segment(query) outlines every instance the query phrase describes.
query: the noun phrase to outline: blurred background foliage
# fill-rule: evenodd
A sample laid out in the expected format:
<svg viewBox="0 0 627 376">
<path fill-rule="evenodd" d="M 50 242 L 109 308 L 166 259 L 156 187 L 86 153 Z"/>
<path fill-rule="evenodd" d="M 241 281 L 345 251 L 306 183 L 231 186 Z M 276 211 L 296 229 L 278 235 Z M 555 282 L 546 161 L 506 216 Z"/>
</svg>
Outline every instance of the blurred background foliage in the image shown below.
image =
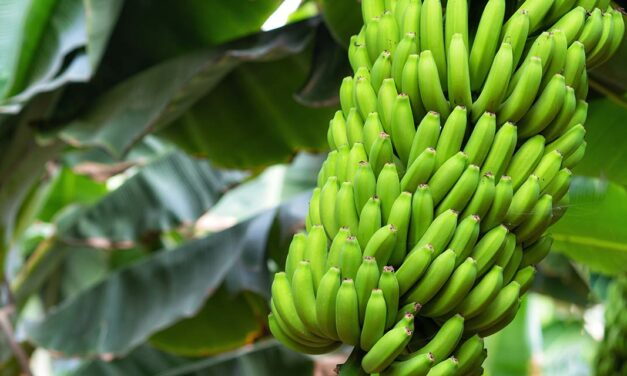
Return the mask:
<svg viewBox="0 0 627 376">
<path fill-rule="evenodd" d="M 0 317 L 0 374 L 51 375 L 304 375 L 338 359 L 310 358 L 289 351 L 270 338 L 266 323 L 270 275 L 282 265 L 291 235 L 302 227 L 308 199 L 325 151 L 327 124 L 336 107 L 340 79 L 350 73 L 345 48 L 349 37 L 360 28 L 359 2 L 352 0 L 229 0 L 134 1 L 114 0 L 0 0 L 0 258 L 3 272 Z M 534 290 L 510 327 L 489 339 L 489 375 L 588 375 L 593 367 L 596 346 L 603 335 L 603 305 L 609 280 L 627 270 L 627 141 L 627 80 L 625 68 L 627 46 L 625 42 L 613 60 L 592 72 L 586 159 L 576 170 L 570 210 L 553 230 L 555 252 L 541 264 Z"/>
</svg>

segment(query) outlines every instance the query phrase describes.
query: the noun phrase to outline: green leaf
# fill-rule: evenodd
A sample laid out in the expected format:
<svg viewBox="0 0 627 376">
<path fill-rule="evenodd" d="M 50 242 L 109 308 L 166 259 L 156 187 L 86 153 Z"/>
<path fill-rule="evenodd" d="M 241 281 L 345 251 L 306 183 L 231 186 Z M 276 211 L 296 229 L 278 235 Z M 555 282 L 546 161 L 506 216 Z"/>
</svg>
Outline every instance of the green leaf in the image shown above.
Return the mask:
<svg viewBox="0 0 627 376">
<path fill-rule="evenodd" d="M 529 337 L 528 322 L 527 317 L 529 313 L 528 308 L 528 299 L 524 298 L 522 303 L 514 320 L 502 330 L 486 339 L 486 346 L 489 355 L 484 365 L 490 375 L 507 376 L 525 376 L 529 374 L 529 367 L 531 359 L 531 341 Z"/>
<path fill-rule="evenodd" d="M 141 346 L 124 358 L 107 362 L 100 360 L 95 360 L 85 364 L 70 376 L 107 376 L 111 375 L 144 376 L 148 374 L 158 376 L 226 376 L 230 375 L 263 376 L 280 376 L 307 375 L 313 373 L 313 362 L 308 358 L 300 354 L 290 351 L 273 341 L 265 341 L 230 353 L 195 361 L 164 353 L 148 346 Z"/>
<path fill-rule="evenodd" d="M 536 266 L 537 272 L 533 285 L 533 291 L 552 297 L 554 299 L 576 304 L 582 307 L 586 307 L 590 305 L 595 301 L 591 293 L 589 283 L 586 276 L 575 268 L 572 263 L 565 255 L 555 252 L 551 252 L 541 263 Z"/>
<path fill-rule="evenodd" d="M 201 356 L 212 355 L 234 350 L 251 342 L 262 335 L 265 320 L 266 302 L 262 300 L 242 294 L 231 296 L 225 288 L 220 288 L 212 297 L 208 299 L 204 306 L 194 317 L 182 320 L 168 328 L 153 335 L 150 340 L 151 344 L 161 350 L 183 356 Z M 257 309 L 262 303 L 262 312 Z M 263 317 L 257 313 L 263 313 Z"/>
<path fill-rule="evenodd" d="M 627 186 L 627 171 L 624 167 L 627 160 L 627 145 L 623 140 L 627 139 L 627 129 L 624 121 L 627 116 L 627 109 L 608 99 L 593 99 L 589 105 L 589 110 L 586 125 L 586 143 L 587 141 L 586 155 L 580 164 L 574 170 L 576 174 L 605 179 Z"/>
<path fill-rule="evenodd" d="M 124 354 L 147 339 L 153 333 L 197 312 L 202 306 L 205 299 L 211 296 L 225 279 L 230 290 L 255 286 L 267 293 L 270 282 L 267 269 L 260 266 L 265 253 L 267 235 L 275 217 L 275 211 L 269 211 L 250 220 L 204 238 L 188 242 L 178 248 L 164 252 L 160 252 L 111 274 L 107 279 L 71 299 L 65 301 L 40 321 L 31 324 L 27 330 L 29 338 L 39 345 L 69 355 Z M 285 205 L 298 207 L 301 216 L 306 203 L 306 196 Z M 287 212 L 294 212 L 294 207 Z"/>
<path fill-rule="evenodd" d="M 627 218 L 627 192 L 624 188 L 613 183 L 591 178 L 577 177 L 572 182 L 570 194 L 570 206 L 565 216 L 550 230 L 555 240 L 553 249 L 566 255 L 576 261 L 584 264 L 594 271 L 606 274 L 615 274 L 624 271 L 627 264 L 627 233 L 625 229 L 625 218 Z"/>
<path fill-rule="evenodd" d="M 298 54 L 277 62 L 267 63 L 252 63 L 241 66 L 226 77 L 212 92 L 197 103 L 193 108 L 160 134 L 173 142 L 191 154 L 205 156 L 223 166 L 245 168 L 257 167 L 284 161 L 298 149 L 326 149 L 326 130 L 333 110 L 309 109 L 293 100 L 293 94 L 305 79 L 308 72 L 309 54 Z"/>
<path fill-rule="evenodd" d="M 0 98 L 11 98 L 3 110 L 16 112 L 21 108 L 22 104 L 38 93 L 53 90 L 68 82 L 87 81 L 92 75 L 99 63 L 122 5 L 121 0 L 103 2 L 66 0 L 30 0 L 2 2 L 0 12 L 0 25 L 8 25 L 7 29 L 0 29 L 0 49 L 5 57 L 0 59 Z"/>
<path fill-rule="evenodd" d="M 596 343 L 582 328 L 583 322 L 571 320 L 567 321 L 557 321 L 542 329 L 543 343 L 543 354 L 542 375 L 550 376 L 573 375 L 588 375 L 592 374 L 592 366 L 594 359 Z"/>
<path fill-rule="evenodd" d="M 303 50 L 309 41 L 316 22 L 303 22 L 265 33 L 258 34 L 220 48 L 198 51 L 165 61 L 141 72 L 122 82 L 106 92 L 91 103 L 79 118 L 72 121 L 60 133 L 60 137 L 70 144 L 83 147 L 92 146 L 102 147 L 115 157 L 121 157 L 129 152 L 130 148 L 148 133 L 167 125 L 184 113 L 204 95 L 213 90 L 229 71 L 245 61 L 274 60 L 297 53 Z M 215 114 L 203 121 L 216 121 Z M 237 107 L 237 112 L 250 114 L 250 111 L 241 111 L 241 107 Z M 230 124 L 217 124 L 222 130 Z M 218 85 L 216 96 L 223 95 Z M 219 112 L 227 112 L 221 107 Z M 245 125 L 251 121 L 248 117 Z"/>
<path fill-rule="evenodd" d="M 96 203 L 85 208 L 72 224 L 60 230 L 60 238 L 64 241 L 72 243 L 81 242 L 103 247 L 116 246 L 129 247 L 131 243 L 147 233 L 170 229 L 184 223 L 192 222 L 213 205 L 232 183 L 239 177 L 213 168 L 205 161 L 195 160 L 179 152 L 175 152 L 157 160 L 142 169 L 123 184 Z"/>
</svg>

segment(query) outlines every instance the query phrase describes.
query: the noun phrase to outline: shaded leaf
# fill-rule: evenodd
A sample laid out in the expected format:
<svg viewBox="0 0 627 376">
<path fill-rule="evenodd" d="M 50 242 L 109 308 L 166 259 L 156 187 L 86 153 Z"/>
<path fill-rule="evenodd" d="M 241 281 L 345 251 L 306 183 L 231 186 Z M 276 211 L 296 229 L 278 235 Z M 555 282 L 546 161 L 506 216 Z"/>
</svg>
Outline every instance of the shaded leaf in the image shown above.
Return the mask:
<svg viewBox="0 0 627 376">
<path fill-rule="evenodd" d="M 555 240 L 553 249 L 564 254 L 578 262 L 585 264 L 590 270 L 606 274 L 614 274 L 625 271 L 627 263 L 627 233 L 625 229 L 625 218 L 627 218 L 627 191 L 622 187 L 610 182 L 606 182 L 596 179 L 578 177 L 573 180 L 570 193 L 570 206 L 565 216 L 550 230 Z"/>
<path fill-rule="evenodd" d="M 264 326 L 265 317 L 258 316 L 258 311 L 255 305 L 263 304 L 264 311 L 266 304 L 265 299 L 260 301 L 242 294 L 231 296 L 224 288 L 220 288 L 214 295 L 209 298 L 203 307 L 194 317 L 180 321 L 168 328 L 153 335 L 150 340 L 151 344 L 164 351 L 183 356 L 204 356 L 217 354 L 233 350 L 250 343 L 255 339 L 261 336 Z"/>
<path fill-rule="evenodd" d="M 576 304 L 582 307 L 586 307 L 595 301 L 591 293 L 589 283 L 586 279 L 571 263 L 565 255 L 554 252 L 551 252 L 541 263 L 537 265 L 537 273 L 533 283 L 533 291 L 552 297 L 554 299 L 568 302 Z"/>
<path fill-rule="evenodd" d="M 244 61 L 259 60 L 272 60 L 300 52 L 309 42 L 315 21 L 306 21 L 266 33 L 261 33 L 221 48 L 194 52 L 163 62 L 141 72 L 122 82 L 106 92 L 90 104 L 81 116 L 68 124 L 60 133 L 61 138 L 72 145 L 102 147 L 117 158 L 127 153 L 133 145 L 148 133 L 166 125 L 176 119 L 200 98 L 215 87 L 232 69 Z"/>
</svg>

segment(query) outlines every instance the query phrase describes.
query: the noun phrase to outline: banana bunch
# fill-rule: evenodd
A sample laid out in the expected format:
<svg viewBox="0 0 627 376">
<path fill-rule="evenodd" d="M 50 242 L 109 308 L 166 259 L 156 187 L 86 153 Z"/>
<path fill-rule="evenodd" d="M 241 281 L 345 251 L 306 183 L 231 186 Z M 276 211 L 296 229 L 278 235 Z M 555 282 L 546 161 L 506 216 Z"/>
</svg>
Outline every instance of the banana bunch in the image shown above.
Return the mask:
<svg viewBox="0 0 627 376">
<path fill-rule="evenodd" d="M 605 338 L 601 343 L 598 350 L 597 357 L 596 376 L 627 375 L 627 346 L 625 340 L 627 336 L 627 274 L 623 274 L 615 279 L 608 289 L 608 293 L 605 316 L 606 321 L 605 326 Z"/>
<path fill-rule="evenodd" d="M 306 220 L 306 232 L 295 234 L 288 252 L 284 271 L 274 275 L 269 330 L 286 345 L 305 354 L 322 354 L 348 343 L 364 353 L 360 363 L 365 372 L 386 375 L 480 375 L 486 354 L 482 339 L 502 329 L 515 317 L 521 298 L 534 281 L 535 265 L 548 254 L 553 240 L 545 230 L 563 215 L 569 203 L 568 191 L 573 169 L 584 156 L 588 82 L 586 68 L 604 63 L 617 50 L 624 33 L 622 13 L 609 7 L 608 1 L 527 0 L 510 16 L 506 17 L 506 0 L 488 0 L 476 29 L 468 27 L 468 0 L 448 0 L 443 8 L 440 0 L 362 0 L 363 28 L 351 41 L 348 52 L 354 75 L 343 79 L 339 94 L 341 107 L 330 121 L 327 137 L 331 150 L 320 171 Z"/>
</svg>

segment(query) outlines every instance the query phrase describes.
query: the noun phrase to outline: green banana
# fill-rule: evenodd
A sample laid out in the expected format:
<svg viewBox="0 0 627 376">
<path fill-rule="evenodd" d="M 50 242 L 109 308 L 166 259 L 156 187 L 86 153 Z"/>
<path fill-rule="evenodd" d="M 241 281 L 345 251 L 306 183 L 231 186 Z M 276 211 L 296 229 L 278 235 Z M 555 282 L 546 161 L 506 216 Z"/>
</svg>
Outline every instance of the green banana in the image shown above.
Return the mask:
<svg viewBox="0 0 627 376">
<path fill-rule="evenodd" d="M 364 142 L 364 146 L 369 157 L 372 161 L 372 147 L 383 132 L 383 127 L 380 120 L 378 112 L 374 112 L 369 114 L 364 123 L 363 132 Z"/>
<path fill-rule="evenodd" d="M 576 167 L 583 158 L 585 155 L 586 148 L 587 146 L 587 142 L 583 141 L 579 147 L 567 158 L 563 161 L 563 166 L 566 168 L 572 169 L 572 168 Z"/>
<path fill-rule="evenodd" d="M 421 279 L 417 282 L 415 286 L 408 291 L 403 300 L 405 303 L 414 302 L 418 302 L 424 306 L 427 303 L 439 292 L 454 271 L 456 254 L 453 250 L 447 250 L 435 258 Z"/>
<path fill-rule="evenodd" d="M 406 32 L 397 47 L 392 60 L 392 77 L 397 86 L 398 90 L 402 88 L 403 69 L 409 56 L 418 53 L 417 37 L 414 32 Z"/>
<path fill-rule="evenodd" d="M 364 23 L 368 23 L 372 18 L 381 16 L 385 12 L 384 4 L 384 0 L 362 0 L 362 5 L 361 7 Z"/>
<path fill-rule="evenodd" d="M 474 164 L 480 166 L 482 165 L 492 145 L 496 131 L 496 115 L 489 112 L 485 112 L 474 126 L 469 138 L 463 150 L 467 155 L 470 164 Z"/>
<path fill-rule="evenodd" d="M 436 150 L 432 148 L 426 148 L 409 166 L 401 180 L 400 187 L 402 191 L 415 192 L 420 184 L 426 183 L 435 169 L 436 161 Z"/>
<path fill-rule="evenodd" d="M 373 289 L 371 293 L 366 306 L 364 320 L 360 336 L 360 348 L 366 351 L 370 350 L 374 345 L 384 334 L 386 322 L 386 314 L 387 310 L 386 306 L 386 302 L 381 289 Z"/>
<path fill-rule="evenodd" d="M 437 145 L 440 134 L 441 127 L 440 124 L 440 115 L 436 112 L 431 111 L 426 114 L 419 124 L 413 140 L 409 158 L 408 165 L 411 165 L 422 152 L 426 149 L 431 148 L 435 149 Z"/>
<path fill-rule="evenodd" d="M 394 147 L 401 161 L 407 166 L 413 141 L 416 133 L 412 111 L 409 97 L 405 94 L 399 94 L 394 103 L 391 120 L 391 133 Z"/>
<path fill-rule="evenodd" d="M 395 273 L 396 278 L 398 282 L 400 296 L 406 293 L 426 271 L 432 261 L 434 252 L 433 248 L 429 243 L 412 251 L 398 269 Z"/>
<path fill-rule="evenodd" d="M 387 224 L 396 227 L 396 237 L 393 250 L 386 264 L 399 265 L 403 262 L 407 252 L 407 243 L 412 207 L 412 194 L 408 192 L 402 192 L 396 199 L 393 204 Z"/>
<path fill-rule="evenodd" d="M 545 17 L 550 10 L 553 4 L 553 0 L 525 0 L 518 8 L 527 10 L 529 18 L 529 31 L 531 32 L 535 31 L 542 26 L 542 22 Z"/>
<path fill-rule="evenodd" d="M 313 278 L 314 290 L 317 291 L 320 280 L 326 271 L 327 253 L 327 236 L 322 225 L 314 225 L 308 235 L 304 255 L 304 259 L 309 261 L 311 265 L 311 273 Z"/>
<path fill-rule="evenodd" d="M 523 255 L 522 244 L 516 244 L 514 251 L 508 263 L 503 269 L 503 280 L 505 284 L 509 283 L 520 266 L 522 259 Z"/>
<path fill-rule="evenodd" d="M 436 159 L 436 169 L 438 168 L 451 157 L 460 151 L 465 136 L 467 124 L 467 112 L 465 107 L 461 106 L 456 106 L 446 121 L 442 129 L 435 149 L 437 150 Z"/>
<path fill-rule="evenodd" d="M 360 325 L 359 310 L 357 293 L 353 279 L 344 279 L 338 291 L 335 305 L 336 309 L 335 313 L 337 333 L 340 340 L 344 343 L 355 346 L 359 345 L 359 339 L 361 330 Z"/>
<path fill-rule="evenodd" d="M 528 178 L 534 170 L 540 161 L 545 151 L 545 139 L 542 135 L 537 135 L 525 141 L 519 148 L 514 155 L 506 170 L 506 174 L 512 178 L 512 184 L 514 191 L 517 191 L 520 187 Z"/>
<path fill-rule="evenodd" d="M 567 168 L 563 168 L 565 169 L 560 170 L 557 174 L 545 189 L 542 193 L 548 194 L 552 196 L 554 201 L 558 202 L 565 196 L 569 189 L 573 173 Z"/>
<path fill-rule="evenodd" d="M 464 317 L 469 320 L 483 312 L 488 305 L 497 295 L 501 290 L 504 278 L 503 273 L 503 268 L 497 265 L 494 265 L 489 272 L 485 274 L 456 307 L 453 311 L 459 313 Z"/>
<path fill-rule="evenodd" d="M 378 176 L 376 186 L 376 193 L 381 201 L 381 207 L 384 222 L 387 222 L 394 202 L 401 192 L 400 181 L 396 166 L 394 163 L 386 163 Z"/>
<path fill-rule="evenodd" d="M 405 35 L 410 32 L 416 34 L 416 42 L 418 47 L 420 46 L 419 35 L 420 31 L 419 27 L 422 2 L 419 0 L 410 0 L 406 7 L 402 10 L 402 8 L 397 7 L 396 11 L 397 17 L 403 19 L 398 23 L 402 30 L 402 34 Z"/>
<path fill-rule="evenodd" d="M 363 129 L 364 125 L 362 120 L 356 108 L 357 107 L 352 107 L 349 111 L 346 118 L 346 124 L 348 140 L 349 144 L 364 143 L 364 138 Z"/>
<path fill-rule="evenodd" d="M 485 173 L 480 180 L 477 189 L 462 214 L 461 218 L 464 219 L 470 216 L 474 215 L 480 218 L 486 215 L 490 208 L 494 199 L 496 189 L 494 177 L 491 173 Z"/>
<path fill-rule="evenodd" d="M 513 191 L 511 181 L 511 177 L 504 175 L 497 183 L 495 190 L 494 200 L 486 216 L 481 220 L 481 232 L 484 233 L 495 227 L 503 221 L 511 203 L 513 196 Z"/>
<path fill-rule="evenodd" d="M 309 261 L 303 259 L 295 271 L 293 277 L 291 286 L 292 290 L 295 308 L 301 320 L 308 330 L 319 335 L 323 335 L 319 328 L 316 312 L 316 307 L 315 303 L 316 299 L 313 282 L 313 276 Z"/>
<path fill-rule="evenodd" d="M 357 209 L 355 206 L 355 200 L 353 186 L 353 182 L 343 182 L 337 195 L 336 202 L 335 214 L 337 225 L 341 227 L 348 227 L 351 233 L 355 234 L 358 232 L 359 220 Z"/>
<path fill-rule="evenodd" d="M 444 29 L 442 13 L 442 6 L 440 0 L 424 0 L 422 6 L 420 24 L 420 46 L 421 51 L 432 51 L 428 54 L 433 57 L 434 62 L 437 67 L 439 82 L 443 83 L 447 82 L 446 69 L 446 51 L 444 37 Z M 423 57 L 421 53 L 421 62 Z M 431 80 L 436 77 L 430 77 Z"/>
<path fill-rule="evenodd" d="M 525 294 L 531 286 L 535 276 L 536 272 L 535 267 L 530 265 L 519 270 L 515 275 L 513 279 L 516 282 L 520 285 L 520 294 L 521 296 Z"/>
<path fill-rule="evenodd" d="M 388 50 L 383 50 L 373 64 L 371 71 L 371 84 L 375 92 L 378 92 L 384 80 L 392 77 L 392 67 L 391 54 Z"/>
<path fill-rule="evenodd" d="M 482 167 L 481 171 L 482 175 L 490 171 L 495 177 L 496 182 L 500 179 L 513 155 L 517 142 L 517 127 L 511 123 L 506 123 L 497 131 L 491 148 Z"/>
<path fill-rule="evenodd" d="M 562 106 L 554 120 L 542 131 L 542 134 L 545 138 L 547 142 L 553 141 L 565 132 L 575 112 L 577 105 L 577 100 L 574 89 L 567 86 L 564 99 Z"/>
<path fill-rule="evenodd" d="M 398 281 L 393 266 L 385 266 L 379 280 L 378 288 L 382 290 L 386 305 L 386 313 L 385 328 L 388 329 L 394 325 L 399 305 L 400 295 L 400 290 Z"/>
<path fill-rule="evenodd" d="M 440 328 L 435 336 L 423 347 L 415 352 L 410 354 L 409 357 L 414 357 L 423 354 L 432 353 L 435 359 L 445 359 L 451 355 L 457 346 L 461 339 L 464 331 L 465 321 L 461 315 L 455 315 L 447 320 Z"/>
<path fill-rule="evenodd" d="M 500 107 L 506 95 L 509 83 L 512 76 L 514 65 L 512 45 L 508 42 L 503 42 L 500 47 L 494 58 L 494 62 L 491 67 L 487 76 L 485 83 L 482 87 L 480 93 L 478 97 L 472 105 L 472 120 L 477 123 L 479 119 L 485 112 L 495 113 Z"/>
<path fill-rule="evenodd" d="M 558 114 L 563 103 L 566 93 L 565 77 L 557 73 L 551 80 L 533 105 L 518 123 L 519 137 L 524 138 L 531 137 L 543 131 L 555 118 Z"/>
<path fill-rule="evenodd" d="M 376 93 L 373 87 L 369 81 L 371 80 L 364 77 L 359 77 L 355 80 L 354 91 L 354 101 L 358 110 L 362 118 L 366 119 L 371 112 L 377 112 L 377 98 Z"/>
<path fill-rule="evenodd" d="M 457 33 L 452 36 L 451 42 L 447 42 L 448 73 L 447 71 L 448 81 L 448 94 L 451 107 L 458 106 L 463 106 L 471 110 L 472 104 L 471 87 L 468 60 L 467 41 L 464 41 L 464 35 Z M 466 4 L 466 0 L 457 0 L 457 2 Z M 452 2 L 449 0 L 449 4 Z"/>
<path fill-rule="evenodd" d="M 512 281 L 502 289 L 488 305 L 482 313 L 466 322 L 465 329 L 466 333 L 481 331 L 485 330 L 496 323 L 502 318 L 512 312 L 516 312 L 520 302 L 519 298 L 520 288 L 519 283 Z"/>
<path fill-rule="evenodd" d="M 275 316 L 271 312 L 268 319 L 269 328 L 274 337 L 289 348 L 295 351 L 302 353 L 314 355 L 328 353 L 338 348 L 341 344 L 337 342 L 329 342 L 328 344 L 317 347 L 308 346 L 298 342 L 289 337 L 279 326 Z"/>
<path fill-rule="evenodd" d="M 438 67 L 435 57 L 431 50 L 423 50 L 420 54 L 418 65 L 418 81 L 420 94 L 423 105 L 427 111 L 437 111 L 445 120 L 450 112 L 449 103 L 445 97 L 441 83 L 446 83 L 444 79 L 438 78 Z M 439 3 L 439 0 L 428 0 L 426 1 Z"/>
<path fill-rule="evenodd" d="M 567 58 L 568 44 L 564 31 L 556 29 L 552 31 L 552 52 L 550 61 L 543 66 L 543 77 L 540 88 L 543 91 L 550 81 L 556 74 L 562 74 Z"/>
<path fill-rule="evenodd" d="M 584 45 L 586 53 L 590 53 L 594 47 L 596 47 L 597 43 L 601 37 L 603 29 L 603 21 L 602 12 L 600 8 L 595 8 L 587 19 L 581 33 L 577 40 Z"/>
<path fill-rule="evenodd" d="M 377 106 L 377 110 L 380 115 L 380 119 L 384 130 L 387 134 L 392 134 L 392 129 L 391 124 L 393 111 L 395 102 L 398 96 L 395 80 L 390 78 L 383 79 L 383 81 L 378 91 Z"/>
<path fill-rule="evenodd" d="M 336 301 L 338 292 L 341 284 L 340 269 L 337 267 L 330 267 L 325 274 L 322 279 L 319 286 L 316 297 L 315 305 L 317 321 L 319 329 L 326 337 L 334 339 L 339 339 L 336 326 Z"/>
<path fill-rule="evenodd" d="M 363 255 L 359 243 L 354 236 L 349 236 L 345 240 L 339 256 L 339 265 L 342 278 L 347 279 L 345 278 L 355 279 L 358 270 L 362 262 Z"/>
<path fill-rule="evenodd" d="M 512 257 L 514 253 L 517 244 L 515 235 L 510 232 L 507 236 L 505 241 L 502 246 L 496 259 L 495 264 L 501 266 L 504 270 L 505 274 L 505 269 Z"/>
<path fill-rule="evenodd" d="M 478 275 L 481 276 L 490 269 L 495 262 L 499 252 L 506 239 L 509 230 L 503 224 L 487 232 L 478 242 L 471 253 L 471 257 L 476 260 Z"/>
<path fill-rule="evenodd" d="M 563 157 L 563 158 L 567 158 L 575 152 L 579 146 L 583 143 L 586 132 L 585 128 L 581 124 L 577 124 L 564 133 L 564 134 L 554 141 L 552 143 L 548 144 L 544 153 L 547 154 L 555 150 L 559 150 Z"/>
<path fill-rule="evenodd" d="M 539 263 L 550 251 L 553 242 L 553 238 L 549 235 L 545 235 L 539 239 L 529 246 L 524 248 L 523 252 L 523 256 L 520 265 L 521 268 Z"/>
<path fill-rule="evenodd" d="M 480 218 L 474 214 L 466 217 L 459 223 L 451 240 L 447 247 L 448 249 L 452 249 L 456 254 L 456 267 L 466 260 L 471 253 L 480 235 Z"/>
<path fill-rule="evenodd" d="M 528 217 L 526 221 L 521 224 L 515 231 L 519 241 L 524 242 L 532 242 L 539 238 L 546 229 L 550 226 L 551 222 L 553 209 L 552 208 L 553 203 L 552 196 L 545 194 L 538 201 L 532 210 L 532 214 Z"/>
<path fill-rule="evenodd" d="M 422 102 L 419 89 L 419 77 L 418 73 L 419 61 L 419 54 L 410 54 L 408 57 L 403 67 L 401 81 L 400 80 L 401 87 L 401 91 L 409 96 L 413 113 L 416 119 L 423 117 L 425 115 L 426 111 Z M 400 82 L 396 82 L 398 86 Z"/>
<path fill-rule="evenodd" d="M 513 197 L 506 215 L 504 219 L 504 223 L 512 228 L 518 226 L 530 216 L 533 208 L 539 199 L 541 190 L 539 179 L 536 175 L 530 175 L 520 188 L 516 192 Z"/>
<path fill-rule="evenodd" d="M 539 179 L 540 191 L 544 190 L 557 174 L 561 168 L 563 157 L 562 153 L 558 150 L 554 150 L 546 153 L 545 154 L 534 171 L 534 175 L 536 175 Z"/>
<path fill-rule="evenodd" d="M 465 170 L 468 162 L 468 157 L 464 152 L 459 152 L 444 162 L 440 168 L 438 168 L 430 179 L 428 183 L 431 188 L 431 192 L 435 206 L 441 201 L 455 184 Z"/>
<path fill-rule="evenodd" d="M 404 361 L 395 361 L 385 370 L 379 375 L 383 376 L 425 376 L 435 363 L 435 359 L 431 353 L 425 353 Z"/>
<path fill-rule="evenodd" d="M 482 338 L 477 335 L 474 335 L 461 344 L 456 351 L 454 355 L 458 362 L 458 366 L 457 373 L 461 375 L 466 375 L 473 367 L 481 357 L 484 349 L 484 342 Z"/>
<path fill-rule="evenodd" d="M 567 44 L 570 45 L 577 39 L 581 32 L 585 23 L 586 15 L 586 10 L 582 7 L 576 7 L 565 14 L 552 26 L 550 30 L 559 30 L 563 31 L 565 35 L 567 40 Z"/>
<path fill-rule="evenodd" d="M 339 97 L 342 110 L 345 116 L 348 117 L 351 109 L 355 108 L 355 104 L 353 100 L 354 98 L 353 94 L 354 90 L 354 82 L 353 77 L 349 76 L 343 79 L 340 88 Z"/>
<path fill-rule="evenodd" d="M 381 132 L 376 139 L 373 144 L 371 150 L 369 154 L 369 160 L 375 174 L 378 177 L 380 173 L 383 169 L 385 165 L 393 162 L 393 148 L 390 137 L 387 133 Z"/>
<path fill-rule="evenodd" d="M 397 234 L 398 230 L 395 226 L 390 224 L 379 229 L 374 233 L 366 245 L 363 252 L 364 257 L 368 257 L 375 258 L 380 270 L 387 264 L 394 250 L 395 244 L 397 240 Z"/>
<path fill-rule="evenodd" d="M 542 66 L 541 59 L 537 57 L 532 57 L 525 65 L 519 81 L 508 98 L 502 103 L 497 113 L 497 123 L 502 124 L 509 121 L 516 122 L 522 118 L 530 109 L 538 92 L 542 78 Z"/>
<path fill-rule="evenodd" d="M 376 231 L 381 228 L 382 220 L 380 201 L 377 196 L 372 196 L 364 206 L 360 214 L 360 219 L 357 234 L 357 238 L 362 248 L 364 248 Z"/>
<path fill-rule="evenodd" d="M 451 209 L 460 212 L 465 208 L 475 192 L 479 183 L 481 174 L 478 166 L 474 165 L 469 165 L 453 187 L 437 207 L 436 212 L 436 216 L 441 214 L 446 211 Z"/>
<path fill-rule="evenodd" d="M 387 50 L 393 55 L 400 38 L 400 33 L 398 25 L 392 12 L 386 11 L 380 18 L 377 36 L 377 49 L 378 53 Z"/>
<path fill-rule="evenodd" d="M 372 169 L 367 161 L 361 161 L 358 165 L 357 169 L 353 177 L 354 197 L 355 206 L 358 212 L 361 212 L 367 203 L 376 193 L 376 178 Z"/>
<path fill-rule="evenodd" d="M 378 373 L 386 369 L 403 350 L 410 340 L 412 336 L 412 331 L 407 328 L 400 327 L 392 329 L 383 335 L 365 355 L 363 358 L 361 363 L 363 370 L 370 374 L 374 373 Z"/>
<path fill-rule="evenodd" d="M 485 6 L 470 50 L 469 67 L 471 86 L 473 91 L 478 91 L 482 86 L 490 68 L 493 64 L 493 59 L 496 63 L 495 54 L 499 41 L 499 37 L 504 18 L 506 5 L 504 0 L 489 0 Z"/>
<path fill-rule="evenodd" d="M 307 241 L 307 236 L 303 233 L 296 233 L 293 237 L 288 250 L 285 265 L 285 272 L 287 277 L 290 282 L 294 273 L 300 262 L 305 259 L 305 252 Z"/>
<path fill-rule="evenodd" d="M 410 225 L 408 237 L 408 244 L 412 249 L 423 236 L 433 221 L 434 205 L 429 186 L 425 184 L 420 184 L 412 198 L 412 212 L 410 221 Z"/>
<path fill-rule="evenodd" d="M 529 32 L 530 28 L 530 19 L 528 11 L 524 9 L 516 12 L 502 29 L 501 36 L 501 41 L 509 41 L 512 47 L 513 67 L 516 67 L 522 55 Z"/>
<path fill-rule="evenodd" d="M 458 217 L 459 215 L 457 211 L 452 210 L 448 210 L 437 216 L 429 226 L 422 236 L 415 245 L 414 248 L 428 244 L 432 244 L 436 256 L 440 254 L 453 237 L 457 226 Z"/>
<path fill-rule="evenodd" d="M 460 34 L 461 40 L 465 46 L 469 46 L 468 33 L 468 4 L 467 0 L 449 0 L 446 2 L 445 33 L 445 47 L 449 47 L 456 34 Z"/>
<path fill-rule="evenodd" d="M 349 162 L 350 150 L 347 144 L 338 147 L 337 151 L 335 171 L 337 177 L 338 185 L 341 185 L 345 181 L 347 181 L 347 173 Z"/>
<path fill-rule="evenodd" d="M 586 58 L 585 46 L 580 41 L 576 41 L 568 48 L 566 61 L 563 74 L 564 76 L 566 85 L 576 88 L 583 71 L 585 70 Z"/>
<path fill-rule="evenodd" d="M 359 322 L 363 323 L 367 303 L 371 293 L 377 286 L 380 275 L 378 263 L 374 257 L 368 256 L 364 256 L 362 263 L 357 271 L 354 284 L 357 296 L 359 311 Z"/>
<path fill-rule="evenodd" d="M 477 276 L 477 270 L 476 261 L 469 257 L 462 263 L 456 269 L 437 295 L 422 308 L 421 315 L 428 317 L 437 317 L 445 315 L 453 310 L 456 302 L 463 298 L 472 288 Z"/>
<path fill-rule="evenodd" d="M 453 376 L 457 375 L 458 361 L 455 357 L 451 357 L 437 364 L 428 372 L 427 376 Z"/>
</svg>

